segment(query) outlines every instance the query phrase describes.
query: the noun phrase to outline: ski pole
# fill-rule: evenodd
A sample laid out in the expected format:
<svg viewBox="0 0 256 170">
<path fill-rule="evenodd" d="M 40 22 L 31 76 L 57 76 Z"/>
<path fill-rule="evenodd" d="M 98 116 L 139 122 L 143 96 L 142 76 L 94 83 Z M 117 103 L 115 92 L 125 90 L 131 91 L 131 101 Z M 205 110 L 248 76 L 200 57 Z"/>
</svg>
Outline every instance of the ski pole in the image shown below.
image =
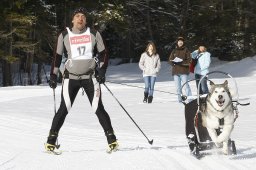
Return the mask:
<svg viewBox="0 0 256 170">
<path fill-rule="evenodd" d="M 105 83 L 103 83 L 103 84 L 110 93 L 115 99 L 126 113 L 133 122 L 141 132 L 147 140 L 149 144 L 153 145 L 151 144 L 153 144 L 153 140 L 154 139 L 150 140 L 148 138 L 138 125 L 130 115 L 127 111 L 122 105 L 119 101 L 114 95 L 110 89 L 109 89 Z"/>
<path fill-rule="evenodd" d="M 56 115 L 56 100 L 55 93 L 55 89 L 53 87 L 53 91 L 54 103 L 54 112 Z"/>
<path fill-rule="evenodd" d="M 53 91 L 54 105 L 54 112 L 56 115 L 56 99 L 55 94 L 55 90 L 53 87 Z M 45 68 L 43 63 L 43 69 L 47 82 L 48 84 L 49 82 L 49 80 L 46 73 Z"/>
</svg>

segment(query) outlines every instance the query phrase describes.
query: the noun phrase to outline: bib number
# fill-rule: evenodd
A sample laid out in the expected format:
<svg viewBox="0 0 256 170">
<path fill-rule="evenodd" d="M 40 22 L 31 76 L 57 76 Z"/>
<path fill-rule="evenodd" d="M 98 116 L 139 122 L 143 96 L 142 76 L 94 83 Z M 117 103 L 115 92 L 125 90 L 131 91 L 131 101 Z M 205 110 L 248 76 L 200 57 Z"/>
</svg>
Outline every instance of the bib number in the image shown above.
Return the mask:
<svg viewBox="0 0 256 170">
<path fill-rule="evenodd" d="M 77 49 L 79 53 L 79 56 L 83 56 L 84 55 L 86 50 L 86 46 L 79 46 Z"/>
</svg>

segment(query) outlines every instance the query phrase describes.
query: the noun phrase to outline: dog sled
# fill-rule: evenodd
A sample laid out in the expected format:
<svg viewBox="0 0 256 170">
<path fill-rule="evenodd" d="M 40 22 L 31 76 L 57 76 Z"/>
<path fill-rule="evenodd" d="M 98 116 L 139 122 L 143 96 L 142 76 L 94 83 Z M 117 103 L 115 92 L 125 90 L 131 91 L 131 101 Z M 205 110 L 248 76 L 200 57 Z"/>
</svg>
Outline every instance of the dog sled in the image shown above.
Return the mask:
<svg viewBox="0 0 256 170">
<path fill-rule="evenodd" d="M 233 97 L 230 103 L 233 109 L 234 121 L 238 118 L 238 105 L 245 106 L 251 104 L 249 103 L 241 104 L 239 101 L 239 96 L 238 91 L 237 84 L 234 78 L 229 74 L 224 72 L 218 71 L 213 71 L 202 77 L 199 81 L 197 90 L 197 94 L 196 98 L 189 98 L 189 96 L 185 96 L 183 92 L 183 88 L 185 84 L 195 80 L 196 79 L 190 80 L 183 84 L 182 89 L 182 97 L 185 107 L 186 135 L 188 142 L 189 147 L 191 154 L 197 158 L 199 158 L 202 156 L 201 151 L 210 150 L 216 148 L 216 144 L 211 138 L 209 134 L 208 129 L 204 126 L 203 119 L 203 113 L 202 108 L 205 108 L 207 98 L 209 94 L 201 95 L 199 89 L 202 80 L 205 78 L 211 82 L 213 81 L 209 79 L 209 75 L 216 74 L 221 74 L 226 76 L 233 81 L 235 88 L 235 92 L 236 96 Z M 236 148 L 235 141 L 230 138 L 228 140 L 228 153 L 233 155 L 237 154 Z M 219 128 L 215 129 L 218 136 L 222 133 L 224 121 L 224 119 L 219 119 Z M 220 147 L 222 146 L 217 146 Z"/>
</svg>

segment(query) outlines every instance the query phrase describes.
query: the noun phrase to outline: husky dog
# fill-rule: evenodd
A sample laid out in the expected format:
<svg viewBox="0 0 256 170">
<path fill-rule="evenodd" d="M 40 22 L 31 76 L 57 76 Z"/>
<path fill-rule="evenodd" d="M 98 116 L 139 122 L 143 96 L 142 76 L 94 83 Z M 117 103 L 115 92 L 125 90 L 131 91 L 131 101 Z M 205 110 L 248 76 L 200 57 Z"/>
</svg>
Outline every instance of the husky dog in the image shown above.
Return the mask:
<svg viewBox="0 0 256 170">
<path fill-rule="evenodd" d="M 222 150 L 224 154 L 229 154 L 228 145 L 228 141 L 234 125 L 234 113 L 231 94 L 228 86 L 228 82 L 227 80 L 222 84 L 215 84 L 212 82 L 210 82 L 210 90 L 206 100 L 206 104 L 205 107 L 202 112 L 202 121 L 203 125 L 207 128 L 209 135 L 217 147 L 221 147 L 221 145 L 223 146 Z M 216 130 L 220 128 L 221 128 L 222 132 L 218 135 L 216 131 Z M 224 124 L 220 126 L 220 120 L 224 120 Z"/>
</svg>

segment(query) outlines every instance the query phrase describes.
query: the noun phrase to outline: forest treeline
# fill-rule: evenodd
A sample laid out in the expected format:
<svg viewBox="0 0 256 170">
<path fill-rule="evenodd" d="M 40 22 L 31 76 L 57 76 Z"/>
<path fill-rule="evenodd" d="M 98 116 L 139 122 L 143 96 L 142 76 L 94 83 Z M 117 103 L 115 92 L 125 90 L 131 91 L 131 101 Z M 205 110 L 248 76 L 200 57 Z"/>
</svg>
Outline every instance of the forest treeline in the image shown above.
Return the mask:
<svg viewBox="0 0 256 170">
<path fill-rule="evenodd" d="M 26 80 L 26 84 L 41 84 L 42 71 L 45 65 L 50 63 L 53 55 L 58 33 L 68 26 L 71 26 L 71 14 L 74 9 L 81 6 L 86 8 L 88 12 L 88 25 L 97 29 L 101 32 L 106 42 L 110 58 L 121 58 L 125 62 L 137 62 L 148 41 L 154 41 L 158 51 L 163 61 L 167 59 L 171 51 L 175 46 L 175 40 L 177 36 L 183 36 L 186 40 L 186 45 L 192 50 L 196 49 L 199 43 L 204 43 L 213 56 L 223 60 L 239 60 L 247 56 L 252 56 L 256 51 L 256 0 L 98 0 L 90 1 L 68 0 L 1 0 L 0 11 L 0 86 L 9 86 L 14 85 L 13 77 L 18 75 L 21 86 L 25 75 Z M 36 82 L 32 81 L 32 70 L 37 70 Z"/>
</svg>

